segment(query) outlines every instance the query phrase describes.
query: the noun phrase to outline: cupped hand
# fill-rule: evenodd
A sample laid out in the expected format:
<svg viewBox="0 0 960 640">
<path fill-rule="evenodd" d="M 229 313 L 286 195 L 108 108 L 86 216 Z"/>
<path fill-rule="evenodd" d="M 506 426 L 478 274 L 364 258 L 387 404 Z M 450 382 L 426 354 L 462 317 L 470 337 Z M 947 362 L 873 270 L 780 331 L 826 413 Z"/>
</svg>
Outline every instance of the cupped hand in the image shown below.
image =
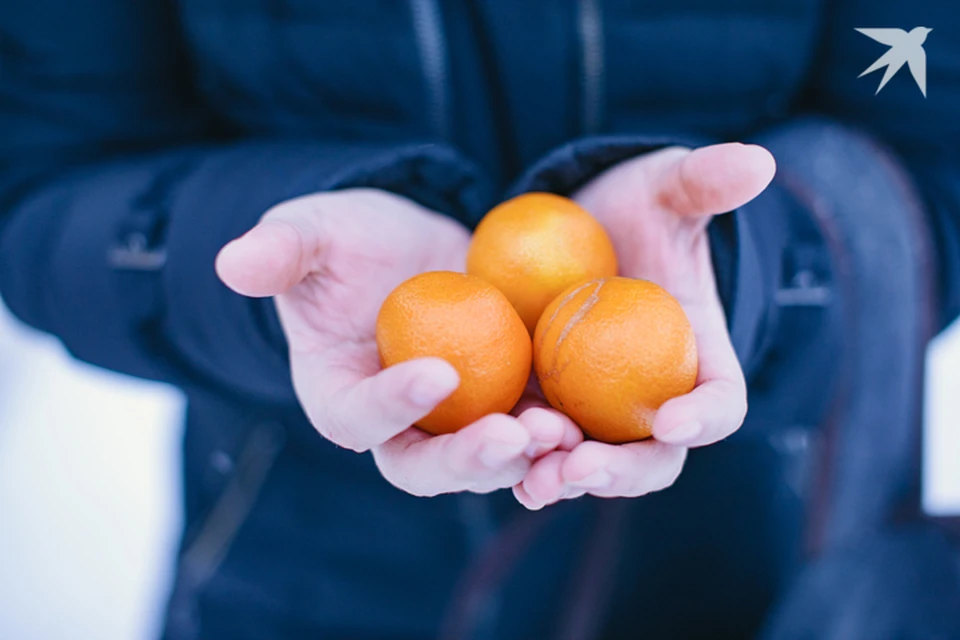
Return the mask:
<svg viewBox="0 0 960 640">
<path fill-rule="evenodd" d="M 745 378 L 732 346 L 717 289 L 706 231 L 712 217 L 736 209 L 759 195 L 774 177 L 775 163 L 771 154 L 763 147 L 733 143 L 705 147 L 694 150 L 675 146 L 621 163 L 598 176 L 573 196 L 606 227 L 617 251 L 621 275 L 650 280 L 662 286 L 681 303 L 695 332 L 699 359 L 699 375 L 693 392 L 664 403 L 655 416 L 652 439 L 618 446 L 591 441 L 581 443 L 570 451 L 555 450 L 536 462 L 521 483 L 513 488 L 518 501 L 533 510 L 563 499 L 589 494 L 604 497 L 635 497 L 670 486 L 680 474 L 688 448 L 712 444 L 730 435 L 741 426 L 747 410 Z"/>
<path fill-rule="evenodd" d="M 381 370 L 375 338 L 376 317 L 383 300 L 394 287 L 411 276 L 430 270 L 464 270 L 469 233 L 461 224 L 401 197 L 378 190 L 356 189 L 307 196 L 281 203 L 266 213 L 256 227 L 221 250 L 216 265 L 219 276 L 234 291 L 252 297 L 273 297 L 288 342 L 294 390 L 307 416 L 320 434 L 338 445 L 360 452 L 371 450 L 382 475 L 395 486 L 418 496 L 460 491 L 485 492 L 514 485 L 526 475 L 532 461 L 565 442 L 569 448 L 576 444 L 575 427 L 568 419 L 528 398 L 515 416 L 490 414 L 454 434 L 433 437 L 412 426 L 455 390 L 460 381 L 454 367 L 439 358 L 422 358 Z"/>
</svg>

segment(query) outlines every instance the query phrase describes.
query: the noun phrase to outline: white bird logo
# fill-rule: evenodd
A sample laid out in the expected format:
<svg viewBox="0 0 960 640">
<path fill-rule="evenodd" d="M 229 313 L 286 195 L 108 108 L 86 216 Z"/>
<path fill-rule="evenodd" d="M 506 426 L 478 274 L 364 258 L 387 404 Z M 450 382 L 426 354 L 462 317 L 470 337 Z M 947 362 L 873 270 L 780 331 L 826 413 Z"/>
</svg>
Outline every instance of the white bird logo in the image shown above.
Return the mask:
<svg viewBox="0 0 960 640">
<path fill-rule="evenodd" d="M 933 29 L 917 26 L 908 33 L 902 29 L 892 28 L 859 28 L 855 30 L 878 42 L 890 46 L 889 50 L 858 76 L 858 78 L 875 71 L 885 66 L 887 67 L 876 93 L 880 91 L 906 62 L 911 73 L 922 93 L 926 98 L 926 56 L 923 45 L 928 35 Z"/>
</svg>

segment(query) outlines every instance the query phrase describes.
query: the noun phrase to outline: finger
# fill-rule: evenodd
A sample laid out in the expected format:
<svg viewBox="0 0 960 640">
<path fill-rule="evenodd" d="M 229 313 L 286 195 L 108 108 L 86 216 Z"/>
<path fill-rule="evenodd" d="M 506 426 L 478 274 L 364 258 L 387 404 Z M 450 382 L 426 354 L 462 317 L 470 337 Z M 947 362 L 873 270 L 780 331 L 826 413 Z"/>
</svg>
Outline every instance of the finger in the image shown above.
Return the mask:
<svg viewBox="0 0 960 640">
<path fill-rule="evenodd" d="M 713 444 L 728 437 L 742 425 L 747 406 L 742 384 L 726 379 L 707 380 L 688 394 L 671 400 L 661 407 L 654 421 L 654 437 L 660 442 L 687 447 L 697 447 Z"/>
<path fill-rule="evenodd" d="M 655 183 L 657 201 L 668 209 L 685 216 L 706 216 L 728 212 L 745 204 L 761 193 L 771 181 L 776 171 L 775 161 L 771 153 L 761 146 L 736 143 L 728 143 L 699 148 L 692 151 L 679 148 L 670 148 L 660 152 L 662 165 Z"/>
<path fill-rule="evenodd" d="M 554 451 L 535 462 L 525 476 L 520 484 L 525 499 L 520 503 L 532 510 L 538 510 L 549 504 L 552 504 L 562 499 L 567 488 L 561 475 L 561 469 L 563 462 L 569 454 L 568 452 Z"/>
<path fill-rule="evenodd" d="M 359 372 L 333 370 L 328 366 L 311 364 L 307 358 L 299 358 L 292 361 L 293 372 L 299 398 L 313 424 L 322 435 L 340 446 L 361 452 L 383 443 L 402 432 L 427 415 L 457 388 L 460 378 L 455 368 L 441 358 L 424 358 L 407 361 L 387 368 L 366 378 Z"/>
<path fill-rule="evenodd" d="M 260 223 L 242 236 L 225 245 L 218 254 L 215 265 L 218 275 L 227 286 L 240 294 L 255 297 L 265 297 L 281 294 L 302 280 L 317 267 L 317 259 L 322 254 L 323 236 L 313 217 L 303 215 L 303 208 L 296 200 L 279 205 L 266 213 Z"/>
<path fill-rule="evenodd" d="M 559 447 L 563 444 L 567 444 L 567 449 L 572 448 L 569 443 L 577 438 L 577 433 L 582 438 L 580 430 L 570 418 L 556 410 L 542 405 L 531 405 L 518 414 L 518 419 L 527 429 L 531 437 L 530 445 L 525 453 L 529 459 L 537 459 Z"/>
<path fill-rule="evenodd" d="M 529 496 L 521 483 L 521 484 L 516 485 L 511 489 L 516 500 L 523 506 L 529 510 L 534 511 L 541 509 L 543 507 L 537 503 Z"/>
<path fill-rule="evenodd" d="M 577 424 L 571 420 L 569 424 L 573 426 L 565 428 L 564 435 L 557 448 L 563 451 L 571 451 L 584 441 L 584 434 Z"/>
<path fill-rule="evenodd" d="M 661 442 L 688 447 L 697 447 L 715 443 L 734 433 L 742 424 L 747 412 L 747 392 L 745 380 L 718 305 L 713 313 L 695 314 L 699 367 L 697 385 L 691 393 L 667 401 L 660 408 L 654 418 L 653 436 Z"/>
<path fill-rule="evenodd" d="M 552 412 L 559 417 L 563 424 L 563 433 L 559 443 L 556 447 L 568 451 L 584 440 L 583 432 L 576 423 L 562 412 L 551 407 L 544 397 L 534 374 L 531 374 L 526 390 L 510 414 L 518 417 L 528 410 L 536 407 Z"/>
<path fill-rule="evenodd" d="M 666 488 L 673 484 L 679 475 L 686 457 L 686 449 L 652 440 L 621 445 L 612 445 L 591 441 L 585 442 L 568 454 L 561 467 L 561 476 L 564 483 L 575 489 L 585 490 L 589 494 L 601 497 L 637 497 Z"/>
<path fill-rule="evenodd" d="M 430 496 L 466 490 L 484 492 L 514 486 L 525 476 L 531 464 L 523 454 L 530 441 L 527 431 L 515 418 L 501 414 L 491 414 L 455 433 L 432 437 L 413 429 L 407 431 L 373 449 L 374 458 L 382 474 L 397 487 L 418 496 Z"/>
</svg>

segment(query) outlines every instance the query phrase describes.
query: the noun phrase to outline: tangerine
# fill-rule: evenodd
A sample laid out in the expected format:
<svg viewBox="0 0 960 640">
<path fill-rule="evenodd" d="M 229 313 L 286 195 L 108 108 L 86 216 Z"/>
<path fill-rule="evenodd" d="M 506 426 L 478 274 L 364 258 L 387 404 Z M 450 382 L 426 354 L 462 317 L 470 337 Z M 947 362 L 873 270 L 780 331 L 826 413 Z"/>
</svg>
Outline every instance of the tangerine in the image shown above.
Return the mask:
<svg viewBox="0 0 960 640">
<path fill-rule="evenodd" d="M 454 432 L 491 413 L 506 413 L 512 409 L 524 391 L 531 370 L 532 348 L 530 336 L 520 318 L 505 296 L 492 285 L 477 277 L 455 272 L 438 271 L 423 273 L 403 282 L 387 296 L 378 314 L 375 333 L 382 366 L 386 367 L 415 358 L 435 356 L 445 359 L 456 369 L 460 377 L 459 387 L 416 425 L 434 435 Z"/>
<path fill-rule="evenodd" d="M 558 195 L 547 193 L 527 193 L 507 201 L 494 208 L 481 220 L 472 237 L 467 256 L 467 273 L 481 277 L 500 289 L 514 306 L 531 334 L 546 306 L 560 293 L 572 285 L 586 280 L 617 275 L 618 267 L 614 247 L 602 225 L 574 201 Z"/>
<path fill-rule="evenodd" d="M 657 284 L 642 280 L 614 277 L 594 280 L 570 287 L 550 303 L 537 325 L 534 337 L 534 368 L 545 396 L 551 405 L 571 417 L 587 435 L 597 440 L 618 444 L 647 438 L 651 435 L 654 415 L 665 401 L 693 390 L 699 372 L 694 332 L 679 302 Z"/>
</svg>

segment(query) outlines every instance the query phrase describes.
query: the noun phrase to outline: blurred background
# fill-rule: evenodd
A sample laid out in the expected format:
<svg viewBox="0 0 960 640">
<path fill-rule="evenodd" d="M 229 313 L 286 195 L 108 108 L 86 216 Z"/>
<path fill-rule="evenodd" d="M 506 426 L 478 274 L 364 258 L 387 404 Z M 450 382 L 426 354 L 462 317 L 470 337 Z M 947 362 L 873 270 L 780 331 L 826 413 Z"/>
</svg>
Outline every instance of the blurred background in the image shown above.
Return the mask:
<svg viewBox="0 0 960 640">
<path fill-rule="evenodd" d="M 134 640 L 157 637 L 179 530 L 179 443 L 183 402 L 176 390 L 116 375 L 71 360 L 56 340 L 17 324 L 0 305 L 0 638 L 7 640 L 60 640 L 71 639 Z"/>
<path fill-rule="evenodd" d="M 134 640 L 157 637 L 179 529 L 179 442 L 183 401 L 175 390 L 105 372 L 71 360 L 57 341 L 17 324 L 0 305 L 0 639 L 23 640 L 85 639 Z M 926 393 L 925 502 L 928 512 L 944 515 L 960 513 L 960 324 L 956 324 L 931 345 Z"/>
</svg>

